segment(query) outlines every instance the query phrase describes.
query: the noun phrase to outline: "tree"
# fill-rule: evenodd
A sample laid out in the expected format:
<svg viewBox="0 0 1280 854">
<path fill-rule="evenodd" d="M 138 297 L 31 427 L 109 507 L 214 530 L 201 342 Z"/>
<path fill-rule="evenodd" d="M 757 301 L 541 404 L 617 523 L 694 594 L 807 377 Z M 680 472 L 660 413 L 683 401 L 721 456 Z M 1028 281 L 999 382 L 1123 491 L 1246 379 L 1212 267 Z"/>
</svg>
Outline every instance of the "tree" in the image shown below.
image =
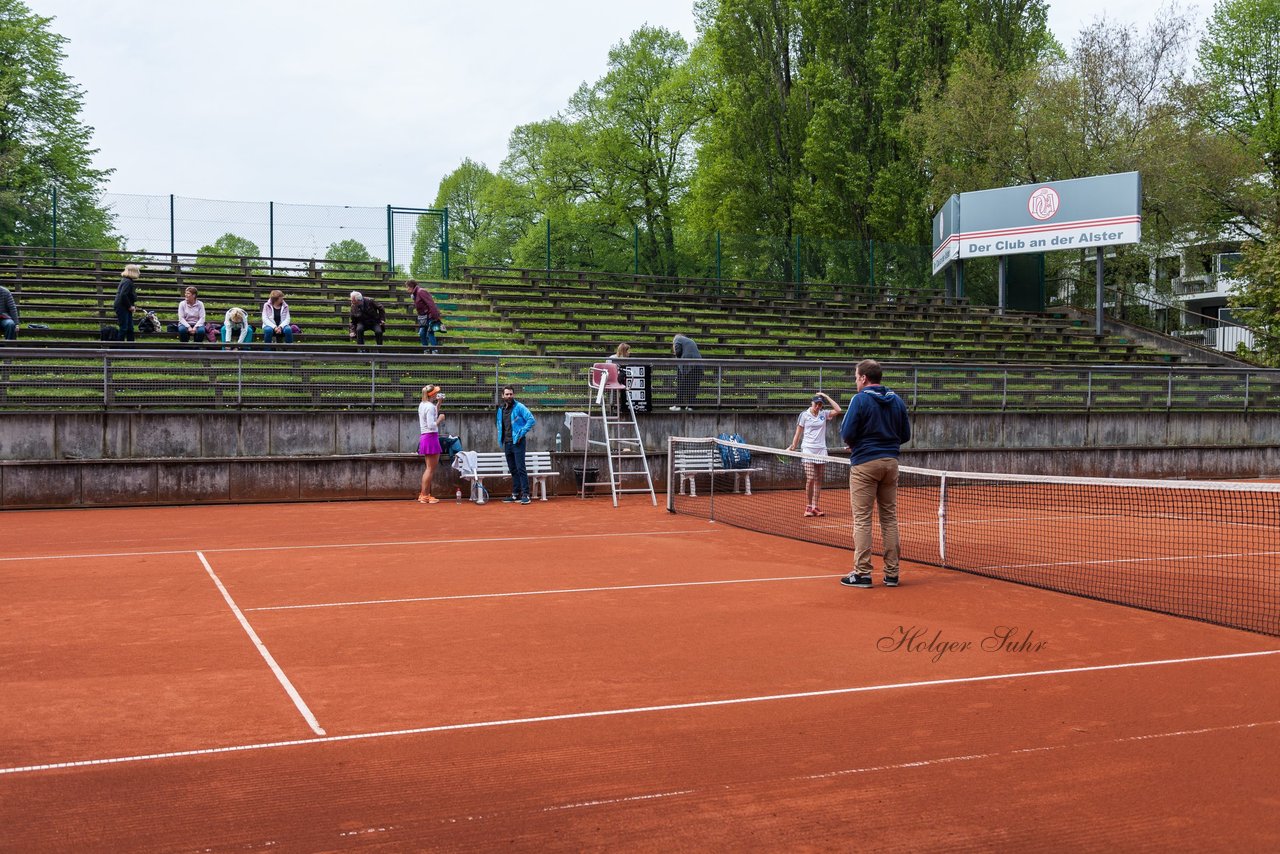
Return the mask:
<svg viewBox="0 0 1280 854">
<path fill-rule="evenodd" d="M 53 240 L 53 192 L 57 194 L 57 243 L 90 248 L 119 248 L 119 241 L 112 232 L 112 217 L 100 204 L 102 185 L 112 170 L 93 169 L 90 161 L 97 150 L 90 147 L 92 130 L 79 119 L 84 93 L 61 69 L 65 38 L 48 29 L 52 19 L 36 15 L 20 0 L 0 0 L 0 245 L 47 245 Z"/>
<path fill-rule="evenodd" d="M 346 239 L 332 244 L 326 249 L 323 267 L 325 273 L 331 273 L 347 279 L 381 279 L 380 274 L 376 273 L 373 264 L 382 260 L 372 256 L 365 245 L 354 239 Z"/>
<path fill-rule="evenodd" d="M 449 211 L 449 231 L 448 235 L 451 269 L 481 263 L 472 257 L 474 245 L 492 231 L 494 215 L 483 202 L 485 191 L 497 178 L 485 165 L 468 159 L 441 181 L 433 207 Z M 420 275 L 422 271 L 439 269 L 441 265 L 433 259 L 440 253 L 439 228 L 433 217 L 425 215 L 419 218 L 414 243 L 412 270 L 415 275 Z"/>
<path fill-rule="evenodd" d="M 709 100 L 701 77 L 689 67 L 689 46 L 679 34 L 646 25 L 610 50 L 608 72 L 593 85 L 581 87 L 570 103 L 570 118 L 583 129 L 588 148 L 585 153 L 587 191 L 602 234 L 617 235 L 620 230 L 632 232 L 639 242 L 638 264 L 644 272 L 675 277 L 679 266 L 675 237 L 678 205 L 688 189 L 693 160 L 693 132 L 708 115 Z"/>
<path fill-rule="evenodd" d="M 200 247 L 194 267 L 197 272 L 227 272 L 229 268 L 239 269 L 239 258 L 258 258 L 261 254 L 260 248 L 249 239 L 230 233 L 226 233 L 210 244 Z M 250 263 L 250 269 L 263 269 L 266 265 Z"/>
<path fill-rule="evenodd" d="M 1198 85 L 1192 92 L 1191 99 L 1197 115 L 1220 134 L 1217 139 L 1226 150 L 1208 149 L 1206 159 L 1231 162 L 1248 171 L 1234 175 L 1234 180 L 1212 182 L 1203 188 L 1228 214 L 1234 223 L 1257 241 L 1280 232 L 1280 0 L 1219 0 L 1206 26 L 1206 32 L 1198 50 Z"/>
<path fill-rule="evenodd" d="M 1234 315 L 1240 322 L 1254 330 L 1255 336 L 1253 349 L 1244 355 L 1270 365 L 1280 367 L 1280 240 L 1275 239 L 1276 235 L 1268 235 L 1271 239 L 1249 243 L 1244 248 L 1243 259 L 1233 272 L 1243 280 L 1237 287 L 1230 300 Z"/>
</svg>

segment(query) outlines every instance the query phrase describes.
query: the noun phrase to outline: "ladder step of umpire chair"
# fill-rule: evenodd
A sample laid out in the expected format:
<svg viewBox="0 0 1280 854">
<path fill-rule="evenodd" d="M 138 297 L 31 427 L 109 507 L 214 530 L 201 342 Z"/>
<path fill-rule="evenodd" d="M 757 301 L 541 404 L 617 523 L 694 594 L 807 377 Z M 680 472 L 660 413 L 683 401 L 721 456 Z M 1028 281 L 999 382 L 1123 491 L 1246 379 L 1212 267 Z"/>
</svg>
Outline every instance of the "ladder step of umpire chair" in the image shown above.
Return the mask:
<svg viewBox="0 0 1280 854">
<path fill-rule="evenodd" d="M 658 504 L 632 401 L 626 387 L 617 380 L 617 367 L 611 363 L 600 363 L 589 370 L 591 393 L 588 404 L 587 443 L 583 458 L 583 478 L 581 495 L 585 496 L 588 487 L 607 484 L 610 488 L 613 505 L 618 506 L 618 495 L 648 493 L 653 505 Z M 607 481 L 587 481 L 588 455 L 592 447 L 604 449 L 607 466 Z M 599 439 L 592 427 L 600 424 Z M 638 461 L 638 465 L 628 465 L 627 461 Z M 643 486 L 637 481 L 643 477 Z M 637 484 L 630 487 L 626 481 Z"/>
</svg>

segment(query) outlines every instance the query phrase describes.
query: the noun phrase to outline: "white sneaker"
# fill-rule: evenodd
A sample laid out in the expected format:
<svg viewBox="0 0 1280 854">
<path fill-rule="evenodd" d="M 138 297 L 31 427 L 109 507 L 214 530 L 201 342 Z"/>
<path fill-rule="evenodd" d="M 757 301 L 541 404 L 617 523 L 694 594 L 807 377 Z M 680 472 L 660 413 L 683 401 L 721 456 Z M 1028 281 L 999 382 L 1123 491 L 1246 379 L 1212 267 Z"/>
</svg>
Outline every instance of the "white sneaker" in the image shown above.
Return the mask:
<svg viewBox="0 0 1280 854">
<path fill-rule="evenodd" d="M 669 407 L 669 411 L 676 412 L 682 411 L 682 407 L 678 405 L 674 405 Z"/>
</svg>

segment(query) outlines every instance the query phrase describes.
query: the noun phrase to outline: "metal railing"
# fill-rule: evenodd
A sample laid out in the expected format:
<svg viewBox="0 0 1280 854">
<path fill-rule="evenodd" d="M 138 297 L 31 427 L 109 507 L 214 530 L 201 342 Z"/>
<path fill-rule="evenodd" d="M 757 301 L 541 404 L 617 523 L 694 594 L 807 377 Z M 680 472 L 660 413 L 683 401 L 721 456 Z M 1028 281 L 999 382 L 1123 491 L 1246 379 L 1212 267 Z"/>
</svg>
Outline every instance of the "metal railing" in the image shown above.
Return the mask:
<svg viewBox="0 0 1280 854">
<path fill-rule="evenodd" d="M 407 352 L 351 353 L 201 349 L 197 351 L 91 348 L 63 349 L 14 347 L 0 346 L 0 410 L 221 410 L 264 409 L 299 412 L 336 409 L 405 411 L 418 405 L 422 385 L 435 382 L 446 388 L 448 406 L 456 411 L 482 411 L 494 405 L 504 384 L 514 384 L 527 404 L 546 409 L 585 409 L 587 369 L 597 360 L 571 357 L 431 356 Z M 918 413 L 1087 411 L 1114 412 L 1150 411 L 1217 412 L 1280 411 L 1280 370 L 1241 367 L 920 363 L 885 363 L 885 381 Z M 694 412 L 798 412 L 819 388 L 844 401 L 852 394 L 856 362 L 638 359 L 620 363 L 648 366 L 650 410 L 661 413 L 677 400 L 679 369 L 695 371 L 686 377 Z"/>
</svg>

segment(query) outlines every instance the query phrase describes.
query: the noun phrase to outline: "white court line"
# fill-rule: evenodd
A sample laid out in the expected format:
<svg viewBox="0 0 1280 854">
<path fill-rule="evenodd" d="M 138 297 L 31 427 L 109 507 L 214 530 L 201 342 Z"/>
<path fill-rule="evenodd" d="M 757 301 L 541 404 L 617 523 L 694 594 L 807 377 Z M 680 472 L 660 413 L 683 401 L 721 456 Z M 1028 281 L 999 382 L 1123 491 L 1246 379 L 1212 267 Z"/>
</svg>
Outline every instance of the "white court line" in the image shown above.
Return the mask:
<svg viewBox="0 0 1280 854">
<path fill-rule="evenodd" d="M 364 548 L 390 546 L 455 544 L 580 539 L 618 537 L 660 536 L 711 533 L 715 528 L 693 530 L 622 532 L 606 532 L 586 534 L 524 536 L 390 541 L 359 543 L 307 544 L 260 547 L 242 547 L 208 548 L 202 550 L 209 553 L 229 553 L 320 549 Z M 21 556 L 0 558 L 0 562 L 32 560 L 54 560 L 187 554 L 191 551 L 187 549 L 126 552 Z"/>
<path fill-rule="evenodd" d="M 1280 655 L 1280 649 L 1067 668 L 1047 670 L 875 685 L 638 707 L 623 708 L 431 726 L 395 730 L 158 753 L 0 768 L 0 775 L 213 755 L 308 745 L 327 744 L 435 733 L 662 712 L 751 704 L 906 689 L 1005 681 L 1029 678 L 1165 666 L 1214 661 L 1224 661 Z"/>
<path fill-rule="evenodd" d="M 212 568 L 202 552 L 197 551 L 196 554 L 208 574 L 214 582 L 228 605 L 294 704 L 312 730 L 319 735 L 325 735 L 325 730 L 320 727 L 317 720 L 248 622 L 242 611 L 236 604 Z"/>
<path fill-rule="evenodd" d="M 248 611 L 269 611 L 294 610 L 369 605 L 518 597 L 631 590 L 735 584 L 742 584 L 836 578 L 844 573 L 830 574 L 760 578 L 681 582 L 557 589 L 473 594 L 464 594 L 424 597 L 414 597 L 293 605 L 267 606 L 244 609 Z"/>
</svg>

